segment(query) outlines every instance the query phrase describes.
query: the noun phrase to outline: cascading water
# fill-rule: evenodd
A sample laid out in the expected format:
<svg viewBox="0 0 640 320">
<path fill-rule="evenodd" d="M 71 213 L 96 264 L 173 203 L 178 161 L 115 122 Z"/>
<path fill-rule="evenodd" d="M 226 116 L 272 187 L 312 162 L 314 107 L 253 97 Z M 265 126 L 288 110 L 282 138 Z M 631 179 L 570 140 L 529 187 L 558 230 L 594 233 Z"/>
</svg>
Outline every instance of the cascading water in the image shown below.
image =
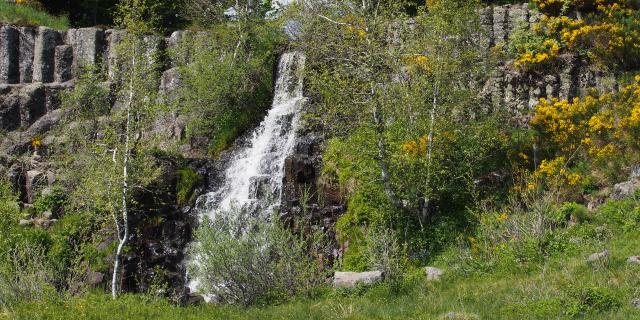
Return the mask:
<svg viewBox="0 0 640 320">
<path fill-rule="evenodd" d="M 221 215 L 233 214 L 239 210 L 248 210 L 256 214 L 261 214 L 265 217 L 276 209 L 280 203 L 282 188 L 284 160 L 293 150 L 300 106 L 304 103 L 302 73 L 306 57 L 300 52 L 289 52 L 282 55 L 279 63 L 272 107 L 260 125 L 256 128 L 247 144 L 234 150 L 224 174 L 224 180 L 217 189 L 199 198 L 197 204 L 201 220 L 206 217 L 213 220 Z M 198 290 L 198 279 L 193 279 L 189 285 L 193 293 Z M 192 263 L 198 263 L 197 257 L 193 257 Z"/>
</svg>

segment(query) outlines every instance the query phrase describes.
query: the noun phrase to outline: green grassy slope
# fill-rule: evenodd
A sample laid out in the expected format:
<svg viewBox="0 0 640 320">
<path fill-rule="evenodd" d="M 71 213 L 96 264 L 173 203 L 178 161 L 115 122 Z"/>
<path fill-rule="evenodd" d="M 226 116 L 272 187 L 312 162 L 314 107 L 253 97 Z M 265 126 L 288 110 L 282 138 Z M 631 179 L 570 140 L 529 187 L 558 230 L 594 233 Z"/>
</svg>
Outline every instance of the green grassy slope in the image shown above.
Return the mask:
<svg viewBox="0 0 640 320">
<path fill-rule="evenodd" d="M 548 257 L 541 262 L 524 263 L 514 268 L 499 268 L 482 272 L 461 268 L 462 264 L 455 261 L 461 252 L 453 248 L 434 263 L 448 272 L 440 282 L 427 282 L 419 269 L 408 276 L 402 292 L 393 292 L 385 285 L 348 292 L 328 291 L 319 298 L 308 300 L 303 299 L 276 306 L 249 308 L 209 306 L 181 308 L 173 306 L 165 301 L 141 296 L 129 295 L 112 302 L 107 294 L 97 293 L 85 297 L 66 300 L 54 300 L 21 305 L 11 314 L 3 315 L 9 319 L 254 319 L 439 319 L 450 312 L 457 312 L 459 317 L 453 319 L 640 319 L 640 311 L 631 304 L 631 299 L 640 297 L 640 265 L 627 264 L 627 257 L 640 254 L 640 232 L 635 228 L 627 228 L 607 217 L 599 217 L 590 222 L 574 227 L 574 234 L 598 234 L 592 237 L 574 237 L 572 249 Z M 590 254 L 608 249 L 610 253 L 608 261 L 589 265 L 585 260 Z"/>
<path fill-rule="evenodd" d="M 25 26 L 45 26 L 59 30 L 65 30 L 69 28 L 69 23 L 67 18 L 63 16 L 59 17 L 51 15 L 43 11 L 29 5 L 12 3 L 2 0 L 4 1 L 0 1 L 0 24 L 5 24 Z"/>
</svg>

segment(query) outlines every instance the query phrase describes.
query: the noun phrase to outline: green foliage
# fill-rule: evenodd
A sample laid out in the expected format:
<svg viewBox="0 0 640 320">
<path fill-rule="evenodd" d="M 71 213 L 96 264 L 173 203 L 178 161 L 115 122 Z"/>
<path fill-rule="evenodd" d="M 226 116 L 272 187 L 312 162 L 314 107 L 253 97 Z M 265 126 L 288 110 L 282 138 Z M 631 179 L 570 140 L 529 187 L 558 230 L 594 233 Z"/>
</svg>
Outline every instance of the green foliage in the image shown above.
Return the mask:
<svg viewBox="0 0 640 320">
<path fill-rule="evenodd" d="M 34 206 L 36 210 L 36 212 L 41 213 L 48 211 L 52 212 L 56 216 L 61 214 L 66 203 L 66 198 L 67 194 L 64 188 L 60 186 L 50 188 L 50 192 L 45 195 L 39 195 L 34 202 Z"/>
<path fill-rule="evenodd" d="M 197 187 L 202 183 L 202 177 L 196 172 L 192 169 L 187 167 L 178 170 L 178 179 L 176 189 L 177 187 L 176 193 L 177 203 L 182 206 L 186 205 L 193 204 L 195 200 L 195 196 L 194 192 Z"/>
<path fill-rule="evenodd" d="M 0 310 L 12 310 L 17 304 L 41 300 L 50 301 L 49 298 L 56 295 L 54 284 L 54 270 L 48 262 L 41 247 L 27 243 L 16 247 L 9 254 L 6 260 L 0 261 Z"/>
<path fill-rule="evenodd" d="M 590 214 L 587 208 L 583 205 L 571 202 L 572 203 L 564 203 L 557 209 L 556 213 L 555 218 L 558 224 L 563 224 L 568 221 L 572 221 L 577 223 L 581 223 L 586 222 L 589 218 Z"/>
<path fill-rule="evenodd" d="M 115 11 L 115 22 L 119 27 L 124 28 L 137 33 L 153 33 L 155 32 L 164 33 L 168 31 L 177 29 L 183 26 L 184 22 L 179 14 L 184 4 L 182 0 L 173 1 L 151 0 L 122 0 L 117 5 Z"/>
<path fill-rule="evenodd" d="M 589 286 L 570 286 L 567 290 L 567 298 L 564 305 L 565 305 L 564 313 L 572 317 L 583 316 L 590 314 L 605 312 L 620 307 L 621 303 L 616 296 L 614 290 L 605 287 Z"/>
<path fill-rule="evenodd" d="M 276 59 L 278 47 L 282 41 L 277 21 L 248 21 L 245 29 L 239 30 L 230 25 L 220 24 L 203 33 L 189 35 L 171 55 L 183 63 L 180 67 L 181 84 L 174 102 L 179 112 L 187 117 L 187 136 L 192 147 L 204 149 L 214 156 L 228 148 L 234 140 L 261 119 L 271 102 L 273 88 L 272 73 Z"/>
<path fill-rule="evenodd" d="M 298 295 L 310 294 L 323 281 L 317 263 L 309 253 L 314 247 L 314 243 L 309 243 L 302 237 L 294 234 L 273 217 L 268 221 L 260 217 L 255 217 L 238 210 L 217 217 L 212 220 L 205 220 L 196 232 L 194 245 L 191 249 L 191 256 L 198 258 L 198 263 L 191 263 L 189 273 L 200 282 L 201 290 L 213 294 L 224 302 L 248 305 L 274 303 Z"/>
<path fill-rule="evenodd" d="M 45 26 L 59 30 L 67 30 L 69 27 L 69 22 L 67 18 L 63 16 L 54 16 L 31 4 L 17 4 L 12 1 L 0 1 L 0 22 L 6 24 L 32 26 Z"/>
</svg>

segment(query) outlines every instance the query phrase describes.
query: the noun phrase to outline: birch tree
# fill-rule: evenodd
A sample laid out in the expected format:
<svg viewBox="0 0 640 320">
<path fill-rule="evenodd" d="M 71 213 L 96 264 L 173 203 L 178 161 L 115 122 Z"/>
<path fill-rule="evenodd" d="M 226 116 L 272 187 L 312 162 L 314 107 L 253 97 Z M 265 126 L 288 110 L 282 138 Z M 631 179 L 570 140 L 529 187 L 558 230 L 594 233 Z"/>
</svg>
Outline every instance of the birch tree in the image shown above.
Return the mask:
<svg viewBox="0 0 640 320">
<path fill-rule="evenodd" d="M 486 128 L 485 119 L 480 116 L 481 105 L 471 84 L 476 70 L 484 64 L 484 57 L 476 48 L 479 29 L 478 1 L 454 1 L 434 0 L 419 9 L 415 16 L 409 16 L 411 4 L 399 1 L 365 1 L 347 3 L 335 1 L 307 3 L 301 10 L 304 37 L 300 44 L 308 53 L 308 78 L 310 95 L 315 110 L 308 120 L 323 130 L 329 141 L 324 160 L 324 180 L 339 185 L 348 197 L 348 213 L 341 218 L 338 227 L 369 226 L 381 223 L 398 230 L 407 240 L 417 233 L 423 246 L 442 216 L 459 214 L 475 198 L 469 195 L 473 190 L 474 177 L 485 170 L 485 164 L 497 142 L 490 131 L 481 139 L 481 127 Z"/>
</svg>

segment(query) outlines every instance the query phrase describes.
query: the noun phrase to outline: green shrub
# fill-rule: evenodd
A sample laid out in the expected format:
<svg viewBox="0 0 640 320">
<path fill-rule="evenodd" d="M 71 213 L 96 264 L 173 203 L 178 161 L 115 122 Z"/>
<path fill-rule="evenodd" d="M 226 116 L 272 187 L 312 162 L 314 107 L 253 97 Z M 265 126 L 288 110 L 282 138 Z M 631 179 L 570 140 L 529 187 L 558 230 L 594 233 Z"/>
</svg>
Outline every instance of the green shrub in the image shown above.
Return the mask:
<svg viewBox="0 0 640 320">
<path fill-rule="evenodd" d="M 192 169 L 187 167 L 178 170 L 178 177 L 176 195 L 177 203 L 182 206 L 187 205 L 193 204 L 195 200 L 195 195 L 194 191 L 202 182 L 202 177 L 196 172 Z"/>
<path fill-rule="evenodd" d="M 615 296 L 615 291 L 607 287 L 589 286 L 570 286 L 566 291 L 567 296 L 564 302 L 565 306 L 564 313 L 570 317 L 583 316 L 593 313 L 598 313 L 612 310 L 621 306 L 619 299 Z"/>
<path fill-rule="evenodd" d="M 49 298 L 56 295 L 56 291 L 54 287 L 54 270 L 48 262 L 46 258 L 44 249 L 39 246 L 26 243 L 13 248 L 6 260 L 0 261 L 0 307 L 4 310 L 10 310 L 17 304 Z"/>
<path fill-rule="evenodd" d="M 59 216 L 62 212 L 66 202 L 66 198 L 67 194 L 65 190 L 61 187 L 53 187 L 47 195 L 41 195 L 34 201 L 34 206 L 38 213 L 49 211 L 53 213 L 54 215 Z"/>
<path fill-rule="evenodd" d="M 223 302 L 249 305 L 279 302 L 298 294 L 309 294 L 324 281 L 317 260 L 311 255 L 316 244 L 310 243 L 301 236 L 293 234 L 280 223 L 274 214 L 269 222 L 263 217 L 255 217 L 242 210 L 220 214 L 212 220 L 205 219 L 196 232 L 194 244 L 189 255 L 198 261 L 189 265 L 189 274 L 200 282 L 202 293 L 213 294 Z"/>
<path fill-rule="evenodd" d="M 590 214 L 587 208 L 583 205 L 572 202 L 568 202 L 561 205 L 555 212 L 553 219 L 560 225 L 565 225 L 569 221 L 573 221 L 577 223 L 582 223 L 588 221 Z"/>
</svg>

